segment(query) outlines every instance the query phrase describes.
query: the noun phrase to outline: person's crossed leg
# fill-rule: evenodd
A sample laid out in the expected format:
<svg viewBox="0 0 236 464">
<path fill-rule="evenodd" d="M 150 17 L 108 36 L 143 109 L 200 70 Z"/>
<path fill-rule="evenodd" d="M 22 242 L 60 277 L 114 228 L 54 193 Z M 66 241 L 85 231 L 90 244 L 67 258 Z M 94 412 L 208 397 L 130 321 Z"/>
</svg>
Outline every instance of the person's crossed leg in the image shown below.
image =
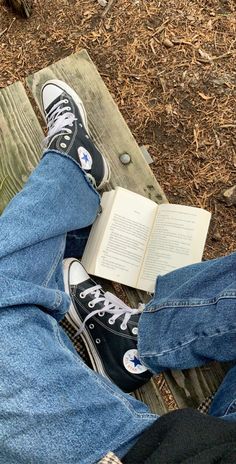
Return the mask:
<svg viewBox="0 0 236 464">
<path fill-rule="evenodd" d="M 1 217 L 0 229 L 0 345 L 1 345 L 1 362 L 0 362 L 0 464 L 95 463 L 110 450 L 122 458 L 144 431 L 148 429 L 159 417 L 151 413 L 146 406 L 115 386 L 114 381 L 128 391 L 144 382 L 152 375 L 168 368 L 186 368 L 202 364 L 210 359 L 235 360 L 235 254 L 216 260 L 191 266 L 158 279 L 154 298 L 140 315 L 138 311 L 131 310 L 109 296 L 101 294 L 101 289 L 91 282 L 76 260 L 66 264 L 66 279 L 72 299 L 69 315 L 79 330 L 91 302 L 95 313 L 85 321 L 82 329 L 94 366 L 103 376 L 89 369 L 77 354 L 72 344 L 58 324 L 69 309 L 70 299 L 64 288 L 62 266 L 67 232 L 84 230 L 91 225 L 99 211 L 99 197 L 94 188 L 101 188 L 109 177 L 108 165 L 89 137 L 86 113 L 80 99 L 69 87 L 59 81 L 48 82 L 43 89 L 43 102 L 49 130 L 47 139 L 48 149 L 23 189 L 10 203 Z M 235 420 L 236 373 L 233 368 L 216 396 L 211 413 L 219 417 Z M 110 343 L 109 350 L 102 351 L 110 326 L 116 327 L 116 344 Z M 138 349 L 123 363 L 125 352 Z M 96 337 L 94 341 L 92 332 L 96 323 Z M 126 368 L 133 365 L 136 371 Z M 104 377 L 104 374 L 113 380 L 112 382 Z"/>
</svg>

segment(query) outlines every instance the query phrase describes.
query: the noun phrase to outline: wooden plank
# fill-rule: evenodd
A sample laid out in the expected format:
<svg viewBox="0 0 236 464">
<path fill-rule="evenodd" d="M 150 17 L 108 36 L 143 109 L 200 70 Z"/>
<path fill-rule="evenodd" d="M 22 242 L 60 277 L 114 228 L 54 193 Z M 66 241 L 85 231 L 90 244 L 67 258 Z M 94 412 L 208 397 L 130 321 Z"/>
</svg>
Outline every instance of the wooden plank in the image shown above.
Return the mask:
<svg viewBox="0 0 236 464">
<path fill-rule="evenodd" d="M 119 185 L 146 196 L 157 202 L 167 202 L 165 195 L 151 170 L 147 164 L 140 149 L 130 131 L 97 70 L 86 51 L 84 50 L 79 53 L 72 55 L 36 73 L 28 78 L 27 81 L 41 110 L 41 99 L 40 94 L 42 85 L 49 79 L 61 79 L 70 85 L 81 97 L 83 101 L 88 115 L 89 127 L 92 135 L 99 148 L 104 154 L 110 162 L 112 172 L 111 181 L 111 187 Z M 127 152 L 131 158 L 131 163 L 128 165 L 123 165 L 118 157 Z"/>
<path fill-rule="evenodd" d="M 11 199 L 22 187 L 31 172 L 37 164 L 41 153 L 41 145 L 43 134 L 37 119 L 29 101 L 23 86 L 20 81 L 0 91 L 0 185 L 0 214 Z"/>
<path fill-rule="evenodd" d="M 83 51 L 78 54 L 73 55 L 58 62 L 49 67 L 38 72 L 28 78 L 27 82 L 41 111 L 41 87 L 48 79 L 60 79 L 68 83 L 81 97 L 85 105 L 88 116 L 89 126 L 92 135 L 99 148 L 109 160 L 112 172 L 110 187 L 119 185 L 144 195 L 159 203 L 168 202 L 161 188 L 156 180 L 141 151 L 125 122 L 97 70 L 86 51 Z M 151 382 L 134 394 L 137 398 L 141 399 L 149 405 L 153 412 L 160 414 L 166 412 L 167 408 L 155 383 Z M 127 288 L 126 292 L 129 298 L 130 304 L 135 306 L 140 299 L 147 300 L 146 294 L 139 292 L 139 296 L 134 290 Z M 120 161 L 120 156 L 124 153 L 128 153 L 133 161 L 128 165 L 123 165 Z M 107 282 L 104 287 L 112 291 L 111 283 Z"/>
<path fill-rule="evenodd" d="M 68 58 L 30 77 L 28 81 L 39 104 L 40 100 L 40 88 L 42 83 L 49 78 L 59 78 L 65 80 L 77 90 L 84 100 L 88 112 L 91 131 L 98 145 L 109 159 L 112 167 L 112 187 L 118 184 L 135 191 L 141 193 L 158 202 L 168 201 L 143 158 L 142 154 L 106 88 L 86 52 L 78 54 Z M 28 176 L 37 164 L 41 154 L 42 131 L 22 84 L 18 83 L 0 91 L 0 213 L 14 195 L 21 189 Z M 201 369 L 193 369 L 182 372 L 178 371 L 165 373 L 166 382 L 174 396 L 179 407 L 196 406 L 207 396 L 216 390 L 221 381 L 228 367 L 216 363 L 212 366 L 207 366 Z M 146 402 L 155 413 L 162 414 L 168 409 L 154 380 L 135 393 L 136 397 Z M 139 300 L 144 298 L 143 294 L 127 287 L 126 292 L 132 304 L 136 305 Z M 126 167 L 120 163 L 119 156 L 125 152 L 129 153 L 132 159 L 132 163 Z"/>
<path fill-rule="evenodd" d="M 118 109 L 86 51 L 83 50 L 79 53 L 68 57 L 34 74 L 26 80 L 38 105 L 41 109 L 40 93 L 42 85 L 49 79 L 61 79 L 73 87 L 83 100 L 88 114 L 89 126 L 93 137 L 98 146 L 110 162 L 112 173 L 110 188 L 119 185 L 144 195 L 159 203 L 168 201 L 146 162 L 140 149 L 134 139 Z M 164 374 L 168 386 L 179 406 L 196 406 L 206 397 L 215 391 L 224 376 L 224 370 L 216 363 L 213 367 L 181 372 L 171 372 Z M 166 411 L 166 406 L 154 381 L 150 383 L 135 393 L 136 397 L 143 400 L 149 404 L 152 410 L 160 414 Z M 125 291 L 132 306 L 136 306 L 137 301 L 146 300 L 147 296 L 141 292 L 137 292 L 127 287 Z M 120 155 L 124 153 L 128 153 L 133 161 L 128 165 L 121 165 Z"/>
<path fill-rule="evenodd" d="M 222 363 L 212 362 L 200 368 L 184 370 L 185 371 L 170 371 L 164 374 L 168 386 L 174 397 L 178 407 L 180 408 L 187 407 L 198 407 L 204 400 L 206 398 L 214 394 L 223 380 L 226 373 L 231 366 L 231 363 Z"/>
<path fill-rule="evenodd" d="M 157 415 L 162 415 L 167 412 L 168 412 L 168 408 L 155 381 L 154 377 L 148 383 L 144 385 L 135 392 L 134 395 L 138 400 L 142 401 L 148 405 L 152 413 L 159 414 Z"/>
</svg>

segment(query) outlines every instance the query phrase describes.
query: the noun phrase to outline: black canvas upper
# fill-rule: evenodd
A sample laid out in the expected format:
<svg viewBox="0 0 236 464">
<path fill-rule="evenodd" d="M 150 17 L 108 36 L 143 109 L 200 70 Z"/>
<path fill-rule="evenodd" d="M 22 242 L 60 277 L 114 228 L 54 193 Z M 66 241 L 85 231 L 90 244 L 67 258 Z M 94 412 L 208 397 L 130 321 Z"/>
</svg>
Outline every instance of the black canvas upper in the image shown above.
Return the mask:
<svg viewBox="0 0 236 464">
<path fill-rule="evenodd" d="M 96 357 L 102 365 L 103 372 L 100 371 L 98 365 L 96 369 L 105 375 L 124 391 L 129 392 L 133 391 L 148 381 L 152 375 L 148 370 L 139 374 L 134 374 L 125 369 L 123 357 L 128 350 L 137 350 L 137 334 L 132 334 L 132 329 L 136 333 L 138 321 L 140 316 L 139 314 L 132 315 L 127 325 L 127 329 L 123 330 L 120 328 L 125 316 L 120 316 L 112 325 L 108 322 L 112 315 L 102 311 L 104 303 L 97 303 L 93 309 L 89 308 L 88 304 L 94 297 L 89 294 L 86 298 L 81 298 L 80 295 L 84 290 L 97 284 L 91 278 L 78 285 L 70 286 L 70 294 L 74 306 L 81 323 L 89 313 L 95 309 L 101 308 L 101 313 L 94 316 L 86 322 L 86 326 L 84 331 L 81 336 L 87 337 L 87 342 L 90 346 L 90 350 L 94 355 L 96 363 Z M 137 356 L 132 355 L 130 363 L 137 364 L 141 364 Z"/>
<path fill-rule="evenodd" d="M 46 119 L 48 119 L 48 115 L 53 106 L 58 102 L 61 101 L 61 108 L 65 108 L 66 113 L 66 108 L 70 108 L 69 112 L 73 113 L 76 119 L 68 129 L 72 130 L 71 134 L 65 131 L 60 131 L 59 133 L 52 136 L 48 143 L 48 149 L 53 149 L 63 153 L 72 158 L 82 167 L 80 159 L 78 155 L 78 148 L 82 147 L 88 151 L 92 158 L 93 162 L 91 170 L 86 171 L 87 176 L 91 175 L 91 180 L 95 179 L 96 186 L 99 187 L 104 177 L 104 166 L 103 157 L 93 142 L 85 127 L 78 107 L 72 97 L 67 92 L 63 91 L 63 93 L 57 98 L 44 110 Z M 64 138 L 70 134 L 71 140 L 69 141 Z M 60 145 L 65 143 L 67 145 L 64 148 Z M 64 104 L 63 100 L 67 100 L 68 102 Z M 57 87 L 61 88 L 58 84 Z"/>
</svg>

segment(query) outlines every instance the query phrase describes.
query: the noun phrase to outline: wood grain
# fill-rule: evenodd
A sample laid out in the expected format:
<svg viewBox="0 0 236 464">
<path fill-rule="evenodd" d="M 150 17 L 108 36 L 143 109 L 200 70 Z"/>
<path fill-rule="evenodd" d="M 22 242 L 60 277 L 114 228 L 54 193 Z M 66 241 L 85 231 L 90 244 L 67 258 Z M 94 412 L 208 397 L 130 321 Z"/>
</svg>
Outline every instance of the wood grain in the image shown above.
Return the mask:
<svg viewBox="0 0 236 464">
<path fill-rule="evenodd" d="M 96 69 L 86 52 L 82 51 L 78 54 L 69 57 L 31 76 L 27 80 L 39 107 L 41 107 L 40 94 L 42 84 L 47 80 L 57 78 L 64 80 L 78 92 L 84 101 L 88 116 L 90 129 L 93 137 L 100 149 L 109 160 L 112 170 L 111 187 L 119 185 L 145 195 L 158 203 L 168 201 L 145 160 L 142 153 Z M 0 213 L 16 192 L 20 190 L 40 158 L 43 133 L 22 84 L 19 82 L 0 91 Z M 201 369 L 192 369 L 184 371 L 172 371 L 165 374 L 167 384 L 179 407 L 196 406 L 208 396 L 215 391 L 223 378 L 227 367 L 214 363 L 214 366 L 207 366 Z M 167 407 L 154 379 L 133 394 L 148 404 L 153 412 L 160 414 L 166 413 Z M 147 301 L 147 295 L 127 287 L 125 291 L 131 306 L 137 306 L 138 300 Z M 124 153 L 128 153 L 131 157 L 131 163 L 125 166 L 121 164 L 119 157 Z M 112 290 L 111 283 L 107 283 L 110 290 Z"/>
<path fill-rule="evenodd" d="M 43 134 L 37 119 L 29 101 L 23 85 L 18 82 L 0 91 L 0 214 L 11 199 L 22 187 L 29 175 L 37 164 L 41 153 L 41 145 Z"/>
<path fill-rule="evenodd" d="M 79 94 L 83 101 L 88 115 L 89 126 L 92 136 L 99 148 L 107 158 L 111 166 L 112 173 L 110 187 L 120 185 L 133 191 L 144 195 L 159 203 L 168 201 L 150 168 L 147 164 L 141 151 L 130 131 L 97 70 L 86 51 L 82 50 L 80 53 L 72 55 L 28 77 L 27 81 L 40 108 L 41 108 L 40 90 L 44 82 L 50 79 L 61 79 L 70 85 Z M 133 161 L 128 165 L 123 165 L 118 157 L 124 153 L 128 153 Z"/>
<path fill-rule="evenodd" d="M 147 404 L 152 412 L 159 415 L 163 415 L 164 413 L 168 412 L 168 408 L 154 379 L 153 377 L 148 383 L 144 385 L 135 392 L 134 395 L 138 400 L 142 401 Z"/>
<path fill-rule="evenodd" d="M 165 378 L 179 408 L 188 407 L 196 408 L 209 396 L 215 393 L 224 378 L 225 375 L 231 365 L 228 363 L 221 363 L 214 362 L 200 368 L 190 369 L 183 371 L 170 371 L 165 374 Z"/>
<path fill-rule="evenodd" d="M 89 127 L 94 140 L 102 152 L 108 159 L 111 166 L 112 174 L 109 189 L 118 185 L 144 195 L 158 203 L 167 202 L 165 195 L 146 162 L 142 153 L 130 131 L 97 70 L 86 51 L 82 50 L 81 52 L 70 56 L 28 77 L 27 82 L 40 109 L 41 105 L 40 93 L 42 85 L 49 79 L 61 79 L 73 87 L 83 100 L 88 115 Z M 169 372 L 164 375 L 167 384 L 174 397 L 178 407 L 196 406 L 216 390 L 223 378 L 225 371 L 218 363 L 213 366 L 190 370 Z M 167 410 L 166 406 L 155 382 L 150 383 L 135 393 L 136 397 L 145 401 L 153 411 L 162 414 Z M 136 307 L 138 301 L 147 301 L 147 296 L 142 292 L 138 292 L 127 287 L 125 291 L 131 306 Z M 119 156 L 124 153 L 128 153 L 133 161 L 128 165 L 122 165 Z M 107 283 L 107 289 L 112 290 L 111 283 Z"/>
</svg>

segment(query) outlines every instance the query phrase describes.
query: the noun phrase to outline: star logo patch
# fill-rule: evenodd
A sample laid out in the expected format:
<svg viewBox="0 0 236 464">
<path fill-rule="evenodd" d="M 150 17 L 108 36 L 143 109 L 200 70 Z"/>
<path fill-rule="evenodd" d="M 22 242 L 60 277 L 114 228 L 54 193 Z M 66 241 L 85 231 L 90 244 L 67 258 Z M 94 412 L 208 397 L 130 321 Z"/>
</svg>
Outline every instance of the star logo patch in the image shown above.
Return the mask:
<svg viewBox="0 0 236 464">
<path fill-rule="evenodd" d="M 125 369 L 129 372 L 133 374 L 140 374 L 146 371 L 147 371 L 146 367 L 142 364 L 138 356 L 138 353 L 136 349 L 132 349 L 127 351 L 126 351 L 123 357 L 123 362 Z"/>
<path fill-rule="evenodd" d="M 78 149 L 78 154 L 81 166 L 83 170 L 87 171 L 91 170 L 91 169 L 93 162 L 92 158 L 90 154 L 84 147 L 80 146 Z"/>
</svg>

